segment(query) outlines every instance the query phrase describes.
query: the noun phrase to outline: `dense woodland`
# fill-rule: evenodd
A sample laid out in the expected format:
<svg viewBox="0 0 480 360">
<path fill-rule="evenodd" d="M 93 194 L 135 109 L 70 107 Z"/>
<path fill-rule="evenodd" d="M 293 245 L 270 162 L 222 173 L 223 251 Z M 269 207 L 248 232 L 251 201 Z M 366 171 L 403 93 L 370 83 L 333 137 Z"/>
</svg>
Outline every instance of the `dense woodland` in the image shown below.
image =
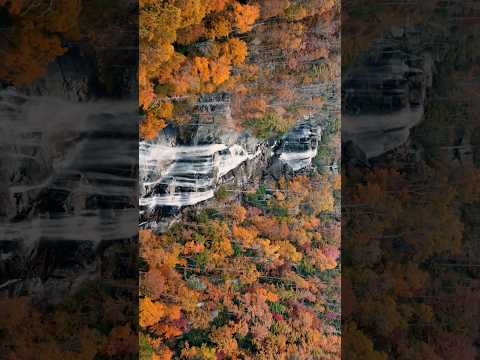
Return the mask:
<svg viewBox="0 0 480 360">
<path fill-rule="evenodd" d="M 61 304 L 47 306 L 28 297 L 0 298 L 1 354 L 9 359 L 78 359 L 137 358 L 138 332 L 142 359 L 235 359 L 324 359 L 340 357 L 339 316 L 339 176 L 318 172 L 271 181 L 242 195 L 227 188 L 218 190 L 216 200 L 186 214 L 164 235 L 141 231 L 140 315 L 136 313 L 137 270 L 136 246 L 114 246 L 102 256 L 102 280 L 86 284 Z M 415 166 L 401 149 L 362 168 L 346 168 L 343 178 L 344 253 L 342 257 L 343 356 L 349 359 L 475 359 L 478 353 L 478 300 L 480 295 L 478 231 L 479 221 L 479 163 L 478 88 L 478 18 L 473 7 L 445 1 L 410 2 L 401 4 L 355 0 L 343 2 L 342 65 L 346 71 L 390 25 L 435 18 L 437 26 L 424 32 L 445 31 L 452 46 L 437 73 L 434 87 L 427 100 L 424 122 L 412 132 L 412 141 L 424 151 Z M 250 130 L 260 137 L 273 137 L 283 132 L 310 107 L 321 108 L 323 99 L 301 97 L 312 83 L 328 80 L 337 73 L 338 55 L 312 28 L 336 29 L 339 2 L 304 0 L 231 1 L 227 0 L 140 1 L 140 101 L 146 119 L 139 125 L 142 139 L 153 139 L 165 125 L 187 123 L 200 93 L 227 92 L 233 96 L 231 127 Z M 84 51 L 94 53 L 100 74 L 99 85 L 107 93 L 115 93 L 114 66 L 118 56 L 100 50 L 118 46 L 120 27 L 105 19 L 125 20 L 109 0 L 43 1 L 0 0 L 2 25 L 0 78 L 3 84 L 25 85 L 46 74 L 48 64 L 80 42 Z M 324 141 L 315 164 L 319 169 L 335 156 L 338 134 Z M 471 152 L 471 161 L 450 160 L 452 151 L 457 156 L 464 150 Z"/>
<path fill-rule="evenodd" d="M 2 312 L 0 333 L 1 351 L 8 359 L 121 359 L 136 358 L 149 359 L 337 359 L 340 355 L 340 177 L 328 167 L 339 158 L 339 118 L 326 123 L 314 167 L 300 174 L 289 173 L 279 179 L 258 179 L 259 184 L 242 191 L 227 186 L 218 188 L 215 199 L 183 213 L 179 222 L 162 236 L 146 229 L 140 232 L 140 260 L 136 258 L 136 241 L 103 244 L 98 248 L 99 280 L 86 282 L 59 303 L 54 304 L 29 296 L 0 299 Z M 226 93 L 230 95 L 231 116 L 220 120 L 219 126 L 250 132 L 258 138 L 276 139 L 306 115 L 325 113 L 324 87 L 336 83 L 339 75 L 339 1 L 275 0 L 253 1 L 217 0 L 140 0 L 140 41 L 139 92 L 140 110 L 145 116 L 139 127 L 141 140 L 153 140 L 166 125 L 176 126 L 192 122 L 192 112 L 203 94 Z M 49 65 L 74 48 L 91 58 L 97 71 L 94 85 L 99 93 L 115 96 L 119 94 L 121 54 L 138 50 L 136 44 L 126 41 L 124 22 L 131 22 L 132 2 L 101 0 L 63 1 L 32 1 L 0 0 L 2 18 L 7 25 L 2 38 L 0 77 L 3 85 L 27 86 L 47 74 Z M 138 275 L 140 279 L 140 294 L 136 292 Z M 51 265 L 44 259 L 45 274 Z"/>
<path fill-rule="evenodd" d="M 478 266 L 479 252 L 478 242 L 479 206 L 478 118 L 476 111 L 478 107 L 478 14 L 471 4 L 430 1 L 402 6 L 383 6 L 366 1 L 351 1 L 345 13 L 342 52 L 346 71 L 361 59 L 363 44 L 372 44 L 391 23 L 401 26 L 418 24 L 423 29 L 424 39 L 418 42 L 418 48 L 440 53 L 434 72 L 434 83 L 427 96 L 423 121 L 412 130 L 410 142 L 362 166 L 352 158 L 343 157 L 342 220 L 342 355 L 349 359 L 477 359 L 479 354 L 478 299 L 480 295 Z M 371 27 L 373 21 L 379 26 Z"/>
<path fill-rule="evenodd" d="M 340 177 L 327 167 L 339 157 L 339 121 L 322 121 L 326 126 L 314 168 L 302 174 L 287 174 L 279 179 L 256 179 L 249 188 L 243 190 L 227 185 L 218 188 L 214 199 L 183 212 L 180 220 L 161 236 L 147 229 L 140 232 L 141 277 L 140 282 L 140 354 L 143 359 L 338 359 L 340 355 L 340 267 L 339 263 L 340 229 L 339 217 Z M 140 125 L 141 139 L 154 141 L 158 133 L 167 126 L 181 126 L 188 123 L 212 121 L 222 127 L 240 132 L 249 131 L 259 139 L 276 139 L 306 115 L 326 113 L 326 86 L 336 85 L 339 74 L 338 31 L 339 3 L 334 1 L 299 1 L 277 0 L 257 1 L 163 1 L 141 0 L 140 27 L 140 103 L 146 119 Z M 211 113 L 194 116 L 200 98 L 214 93 L 228 93 L 230 116 L 218 117 Z"/>
<path fill-rule="evenodd" d="M 332 80 L 338 73 L 339 55 L 334 43 L 339 7 L 335 1 L 303 1 L 271 0 L 258 2 L 242 2 L 226 0 L 214 1 L 201 0 L 187 1 L 141 1 L 140 26 L 140 103 L 147 117 L 140 127 L 140 137 L 152 140 L 168 123 L 179 124 L 192 122 L 191 111 L 201 93 L 228 92 L 232 99 L 232 121 L 220 126 L 238 128 L 252 128 L 257 135 L 268 137 L 284 132 L 304 114 L 324 104 L 322 98 L 312 90 L 306 99 L 305 93 L 297 90 L 322 81 Z"/>
<path fill-rule="evenodd" d="M 141 351 L 143 357 L 200 359 L 237 358 L 274 359 L 303 358 L 338 358 L 340 347 L 339 327 L 340 281 L 338 261 L 340 237 L 339 223 L 336 218 L 339 204 L 335 202 L 334 194 L 339 194 L 340 178 L 297 176 L 288 181 L 284 179 L 269 186 L 277 189 L 270 198 L 262 188 L 247 193 L 241 202 L 234 196 L 218 193 L 216 203 L 188 214 L 166 234 L 158 236 L 147 230 L 140 232 L 141 256 L 145 262 L 145 271 L 141 276 L 140 324 L 142 328 Z"/>
</svg>

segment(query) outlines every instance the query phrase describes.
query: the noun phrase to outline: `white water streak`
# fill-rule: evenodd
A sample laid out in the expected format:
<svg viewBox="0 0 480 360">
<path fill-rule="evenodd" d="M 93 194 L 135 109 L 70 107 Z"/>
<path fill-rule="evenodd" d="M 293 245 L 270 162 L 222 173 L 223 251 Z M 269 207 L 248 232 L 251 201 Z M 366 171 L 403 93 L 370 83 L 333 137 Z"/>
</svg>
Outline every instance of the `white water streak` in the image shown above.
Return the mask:
<svg viewBox="0 0 480 360">
<path fill-rule="evenodd" d="M 132 226 L 139 213 L 135 206 L 136 180 L 128 169 L 136 167 L 138 152 L 138 141 L 136 137 L 136 115 L 131 111 L 136 108 L 135 104 L 126 102 L 73 102 L 54 97 L 26 96 L 10 89 L 0 92 L 0 139 L 2 146 L 0 155 L 1 189 L 4 195 L 2 206 L 8 210 L 6 218 L 0 219 L 0 240 L 21 240 L 31 245 L 40 239 L 77 240 L 97 241 L 126 238 L 136 235 L 136 228 Z M 113 202 L 132 197 L 132 207 L 128 209 L 96 209 L 91 205 L 87 206 L 87 199 L 108 195 Z M 53 192 L 67 192 L 64 207 L 53 214 L 50 209 L 38 210 L 36 204 Z M 10 220 L 17 212 L 28 211 L 18 223 Z"/>
<path fill-rule="evenodd" d="M 142 184 L 143 192 L 140 197 L 140 206 L 152 209 L 158 206 L 172 206 L 179 207 L 193 205 L 209 199 L 214 196 L 216 186 L 220 178 L 232 171 L 246 161 L 254 158 L 259 155 L 260 151 L 250 155 L 241 145 L 214 144 L 191 146 L 182 146 L 176 147 L 163 144 L 155 144 L 143 142 L 140 146 L 140 175 L 143 180 Z M 154 189 L 159 186 L 165 189 L 159 193 Z M 153 194 L 146 193 L 153 190 Z"/>
</svg>

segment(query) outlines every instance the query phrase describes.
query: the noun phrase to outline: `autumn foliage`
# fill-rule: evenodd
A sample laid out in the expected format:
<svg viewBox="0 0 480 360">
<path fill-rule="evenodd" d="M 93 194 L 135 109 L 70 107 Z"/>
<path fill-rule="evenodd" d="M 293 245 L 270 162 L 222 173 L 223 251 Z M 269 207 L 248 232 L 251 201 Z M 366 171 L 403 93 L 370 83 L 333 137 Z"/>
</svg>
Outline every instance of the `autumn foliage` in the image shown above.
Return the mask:
<svg viewBox="0 0 480 360">
<path fill-rule="evenodd" d="M 138 336 L 136 326 L 129 315 L 133 306 L 125 302 L 126 298 L 121 299 L 117 296 L 111 296 L 100 286 L 86 283 L 81 290 L 81 294 L 67 297 L 63 303 L 46 309 L 38 304 L 36 299 L 26 296 L 21 296 L 9 298 L 1 296 L 0 303 L 2 314 L 0 321 L 0 349 L 3 359 L 15 360 L 20 359 L 58 360 L 65 359 L 92 359 L 96 357 L 121 358 L 135 358 L 138 354 Z M 134 285 L 125 283 L 123 285 Z"/>
<path fill-rule="evenodd" d="M 161 234 L 146 229 L 140 232 L 140 254 L 145 265 L 140 277 L 140 296 L 141 354 L 147 359 L 336 359 L 340 358 L 339 263 L 340 227 L 337 221 L 340 183 L 338 175 L 313 173 L 265 181 L 259 188 L 248 188 L 240 195 L 229 192 L 190 211 L 185 210 L 177 223 Z M 258 138 L 270 138 L 284 133 L 298 120 L 320 112 L 325 105 L 316 88 L 335 79 L 335 59 L 322 36 L 315 30 L 323 25 L 330 26 L 338 15 L 338 1 L 293 1 L 175 0 L 163 1 L 145 0 L 140 2 L 140 103 L 145 116 L 140 125 L 140 137 L 152 141 L 164 126 L 191 123 L 197 104 L 209 94 L 227 93 L 230 100 L 227 120 L 213 118 L 217 126 L 243 131 L 247 128 Z"/>
<path fill-rule="evenodd" d="M 349 209 L 345 211 L 343 235 L 343 276 L 342 295 L 344 323 L 343 327 L 344 353 L 350 358 L 370 358 L 374 359 L 401 358 L 474 358 L 475 340 L 470 336 L 478 330 L 477 324 L 471 321 L 472 314 L 478 315 L 478 308 L 466 304 L 473 304 L 480 294 L 477 279 L 462 267 L 456 268 L 455 263 L 465 264 L 472 249 L 465 231 L 473 220 L 461 217 L 461 210 L 471 211 L 469 203 L 478 201 L 478 195 L 470 194 L 467 202 L 463 198 L 463 191 L 472 178 L 467 176 L 460 181 L 456 176 L 446 175 L 453 169 L 425 166 L 423 174 L 408 173 L 399 169 L 386 169 L 378 166 L 362 173 L 361 177 L 347 177 L 344 197 L 351 201 Z M 443 328 L 448 321 L 449 327 Z"/>
<path fill-rule="evenodd" d="M 10 24 L 10 28 L 5 28 L 3 35 L 5 39 L 0 58 L 1 65 L 0 70 L 0 79 L 15 85 L 25 85 L 42 76 L 46 73 L 48 64 L 67 51 L 62 44 L 63 38 L 76 39 L 80 36 L 78 21 L 82 3 L 78 0 L 68 1 L 57 1 L 53 7 L 51 1 L 43 0 L 37 1 L 35 6 L 29 6 L 27 2 L 19 0 L 10 1 L 1 0 L 0 7 L 6 7 Z"/>
<path fill-rule="evenodd" d="M 257 136 L 266 137 L 284 132 L 299 118 L 321 108 L 323 99 L 315 99 L 313 94 L 299 95 L 295 89 L 322 81 L 330 81 L 335 75 L 338 62 L 331 55 L 329 47 L 316 29 L 320 27 L 331 26 L 338 14 L 338 1 L 255 1 L 243 2 L 234 0 L 146 1 L 140 2 L 140 37 L 139 102 L 145 115 L 140 126 L 140 137 L 150 141 L 167 123 L 176 124 L 189 122 L 197 95 L 227 92 L 233 95 L 231 107 L 232 119 L 225 125 L 237 128 L 251 128 Z M 169 116 L 161 116 L 156 109 L 164 103 L 171 103 L 175 108 Z M 189 98 L 192 103 L 186 116 L 182 103 Z M 326 63 L 315 64 L 321 60 Z"/>
<path fill-rule="evenodd" d="M 236 1 L 224 0 L 217 1 L 197 0 L 183 0 L 163 2 L 144 0 L 140 2 L 140 88 L 139 101 L 146 116 L 140 125 L 140 137 L 151 140 L 169 121 L 176 121 L 172 113 L 159 112 L 158 108 L 167 103 L 175 105 L 175 99 L 202 93 L 209 93 L 232 86 L 237 79 L 231 77 L 232 69 L 244 62 L 247 55 L 247 44 L 238 38 L 237 34 L 249 31 L 259 15 L 259 6 L 255 4 L 242 4 Z"/>
<path fill-rule="evenodd" d="M 222 212 L 211 218 L 207 208 L 204 215 L 193 212 L 185 216 L 165 234 L 157 235 L 147 229 L 140 232 L 141 256 L 149 267 L 141 275 L 140 323 L 143 341 L 141 351 L 153 358 L 216 359 L 289 359 L 294 356 L 299 359 L 339 359 L 340 344 L 339 327 L 339 284 L 338 268 L 340 233 L 335 219 L 326 220 L 335 210 L 335 202 L 331 195 L 335 184 L 335 177 L 320 176 L 316 177 L 298 176 L 291 179 L 282 179 L 272 186 L 286 194 L 280 198 L 271 195 L 261 208 L 254 206 L 258 192 L 248 193 L 243 201 L 230 200 Z M 295 217 L 288 214 L 296 211 Z"/>
</svg>

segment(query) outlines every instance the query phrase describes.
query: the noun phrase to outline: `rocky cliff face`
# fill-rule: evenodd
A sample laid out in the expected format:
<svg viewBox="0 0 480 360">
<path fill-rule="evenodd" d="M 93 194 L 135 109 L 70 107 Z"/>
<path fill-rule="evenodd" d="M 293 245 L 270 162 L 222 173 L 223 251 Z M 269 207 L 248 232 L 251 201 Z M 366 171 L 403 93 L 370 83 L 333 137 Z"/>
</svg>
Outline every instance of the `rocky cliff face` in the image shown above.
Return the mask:
<svg viewBox="0 0 480 360">
<path fill-rule="evenodd" d="M 282 173 L 300 171 L 310 166 L 313 158 L 317 155 L 318 143 L 321 138 L 321 122 L 319 117 L 312 116 L 299 119 L 298 123 L 283 136 L 275 141 L 265 141 L 254 137 L 247 131 L 240 132 L 227 126 L 230 116 L 228 96 L 217 94 L 201 98 L 197 107 L 201 107 L 205 112 L 223 116 L 221 124 L 196 121 L 182 128 L 169 127 L 153 141 L 140 143 L 140 227 L 154 229 L 161 232 L 167 229 L 169 224 L 182 208 L 195 205 L 213 198 L 219 185 L 229 183 L 240 190 L 246 188 L 253 178 L 272 176 L 280 177 Z"/>
<path fill-rule="evenodd" d="M 140 196 L 140 227 L 165 230 L 172 217 L 184 207 L 198 204 L 214 197 L 216 189 L 221 183 L 234 181 L 239 187 L 256 173 L 256 167 L 262 168 L 271 151 L 267 143 L 261 141 L 247 133 L 242 133 L 228 126 L 230 119 L 229 94 L 210 94 L 201 97 L 197 103 L 193 121 L 185 126 L 174 127 L 170 126 L 159 134 L 158 138 L 153 141 L 141 141 L 140 146 Z"/>
</svg>

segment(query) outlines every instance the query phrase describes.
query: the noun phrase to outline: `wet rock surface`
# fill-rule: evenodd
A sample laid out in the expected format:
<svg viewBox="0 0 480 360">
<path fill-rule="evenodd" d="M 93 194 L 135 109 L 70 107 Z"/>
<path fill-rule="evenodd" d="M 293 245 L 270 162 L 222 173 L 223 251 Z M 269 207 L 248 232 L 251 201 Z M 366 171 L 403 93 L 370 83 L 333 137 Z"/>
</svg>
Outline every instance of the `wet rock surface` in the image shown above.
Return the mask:
<svg viewBox="0 0 480 360">
<path fill-rule="evenodd" d="M 312 115 L 299 120 L 285 135 L 276 140 L 267 141 L 254 138 L 249 131 L 238 132 L 223 126 L 197 122 L 181 129 L 169 127 L 154 141 L 140 143 L 140 227 L 151 229 L 158 232 L 164 232 L 178 217 L 184 208 L 199 205 L 215 196 L 216 191 L 220 185 L 232 186 L 240 191 L 244 191 L 256 180 L 271 177 L 278 179 L 288 173 L 292 174 L 310 167 L 317 153 L 322 134 L 322 124 L 334 115 L 327 110 L 328 116 Z M 208 95 L 214 106 L 222 105 L 224 119 L 228 121 L 229 111 L 223 101 L 229 97 L 221 95 Z M 333 111 L 337 108 L 331 103 L 337 101 L 333 95 L 327 102 L 327 108 Z M 202 106 L 208 106 L 204 98 Z"/>
</svg>

